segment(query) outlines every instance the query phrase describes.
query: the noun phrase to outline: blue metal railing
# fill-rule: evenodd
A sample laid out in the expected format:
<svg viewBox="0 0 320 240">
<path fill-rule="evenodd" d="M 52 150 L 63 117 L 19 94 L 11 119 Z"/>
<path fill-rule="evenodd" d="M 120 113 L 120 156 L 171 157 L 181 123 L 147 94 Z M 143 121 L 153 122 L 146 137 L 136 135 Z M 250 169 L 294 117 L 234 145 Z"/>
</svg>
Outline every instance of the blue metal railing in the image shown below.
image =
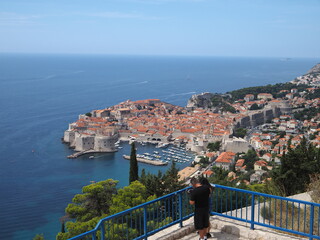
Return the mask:
<svg viewBox="0 0 320 240">
<path fill-rule="evenodd" d="M 126 239 L 130 240 L 147 239 L 147 237 L 152 235 L 172 225 L 179 223 L 181 227 L 183 221 L 193 216 L 193 209 L 189 202 L 189 197 L 186 191 L 189 188 L 186 188 L 151 201 L 118 213 L 100 220 L 96 227 L 92 230 L 71 238 L 68 240 L 85 240 L 89 239 L 96 240 L 98 239 L 103 240 L 109 239 L 115 240 L 119 239 L 120 240 Z"/>
<path fill-rule="evenodd" d="M 220 216 L 249 223 L 252 230 L 257 225 L 307 237 L 310 239 L 320 239 L 320 204 L 297 200 L 266 194 L 234 188 L 219 185 L 215 185 L 211 200 L 211 213 Z M 105 218 L 100 220 L 95 229 L 69 239 L 70 240 L 121 240 L 126 239 L 131 240 L 146 239 L 150 236 L 172 225 L 179 223 L 181 228 L 183 221 L 193 216 L 193 208 L 189 203 L 189 197 L 187 191 L 190 188 L 186 188 L 173 193 Z"/>
<path fill-rule="evenodd" d="M 311 239 L 320 239 L 320 204 L 303 201 L 250 191 L 223 186 L 218 185 L 217 184 L 213 194 L 212 213 L 216 215 L 249 223 L 252 230 L 256 224 L 257 225 L 307 237 Z"/>
</svg>

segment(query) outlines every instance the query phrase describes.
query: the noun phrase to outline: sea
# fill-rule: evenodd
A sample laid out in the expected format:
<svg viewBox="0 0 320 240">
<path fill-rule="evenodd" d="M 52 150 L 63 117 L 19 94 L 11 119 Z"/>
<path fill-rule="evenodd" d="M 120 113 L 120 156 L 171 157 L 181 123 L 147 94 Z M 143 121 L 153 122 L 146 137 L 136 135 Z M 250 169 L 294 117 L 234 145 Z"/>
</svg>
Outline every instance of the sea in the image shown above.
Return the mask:
<svg viewBox="0 0 320 240">
<path fill-rule="evenodd" d="M 81 192 L 82 187 L 94 181 L 99 181 L 111 178 L 119 181 L 118 188 L 128 185 L 129 161 L 123 159 L 121 155 L 130 153 L 130 146 L 126 143 L 121 143 L 121 147 L 117 153 L 97 154 L 93 160 L 84 155 L 76 159 L 66 159 L 73 151 L 61 142 L 64 131 L 68 128 L 68 124 L 77 120 L 78 115 L 111 106 L 127 100 L 157 99 L 177 105 L 184 106 L 192 95 L 204 92 L 222 93 L 240 88 L 287 82 L 305 73 L 320 60 L 319 59 L 295 58 L 290 59 L 270 58 L 211 57 L 147 56 L 103 55 L 57 55 L 35 54 L 0 54 L 0 179 L 0 238 L 8 240 L 31 240 L 37 234 L 43 233 L 46 239 L 54 239 L 61 228 L 60 218 L 64 215 L 64 210 L 74 195 Z M 169 166 L 153 166 L 139 163 L 139 170 L 145 169 L 149 172 L 156 173 L 160 170 L 164 172 Z M 138 145 L 138 153 L 157 151 L 154 145 Z M 178 168 L 183 168 L 190 163 L 177 163 Z"/>
</svg>

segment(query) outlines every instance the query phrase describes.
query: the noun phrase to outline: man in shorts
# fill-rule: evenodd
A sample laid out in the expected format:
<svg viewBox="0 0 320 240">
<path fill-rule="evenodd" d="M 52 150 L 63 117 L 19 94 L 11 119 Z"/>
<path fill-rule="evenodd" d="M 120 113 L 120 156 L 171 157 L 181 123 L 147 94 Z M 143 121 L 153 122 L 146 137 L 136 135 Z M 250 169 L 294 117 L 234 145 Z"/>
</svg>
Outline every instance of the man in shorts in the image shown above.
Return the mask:
<svg viewBox="0 0 320 240">
<path fill-rule="evenodd" d="M 194 220 L 195 229 L 198 231 L 200 236 L 200 240 L 204 240 L 208 238 L 206 237 L 207 229 L 209 226 L 209 200 L 210 190 L 209 186 L 205 185 L 201 185 L 198 179 L 193 177 L 190 181 L 190 182 L 193 188 L 193 191 L 191 191 L 190 202 L 191 205 L 195 205 Z"/>
</svg>

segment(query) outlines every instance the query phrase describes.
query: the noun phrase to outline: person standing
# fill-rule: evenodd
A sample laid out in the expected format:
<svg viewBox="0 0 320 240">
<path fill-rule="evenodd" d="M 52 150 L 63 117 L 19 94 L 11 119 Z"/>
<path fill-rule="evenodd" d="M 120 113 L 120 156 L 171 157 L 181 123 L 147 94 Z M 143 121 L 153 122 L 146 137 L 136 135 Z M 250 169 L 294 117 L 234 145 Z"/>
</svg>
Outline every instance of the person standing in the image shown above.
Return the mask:
<svg viewBox="0 0 320 240">
<path fill-rule="evenodd" d="M 214 189 L 214 187 L 209 183 L 208 179 L 203 177 L 203 178 L 200 179 L 200 184 L 203 185 L 207 185 L 209 187 L 210 191 L 210 193 L 212 193 Z M 206 236 L 207 238 L 211 238 L 212 237 L 210 233 L 210 231 L 211 225 L 209 220 L 209 225 L 206 231 Z M 210 195 L 209 198 L 209 216 L 210 218 L 210 213 L 212 209 L 212 200 Z"/>
<path fill-rule="evenodd" d="M 200 239 L 198 240 L 203 240 L 207 239 L 206 235 L 207 231 L 207 229 L 209 226 L 209 202 L 210 190 L 209 186 L 205 185 L 201 185 L 201 184 L 197 178 L 191 178 L 190 182 L 193 188 L 193 191 L 191 191 L 190 200 L 190 204 L 195 206 L 194 217 L 194 222 L 195 228 L 199 233 Z"/>
</svg>

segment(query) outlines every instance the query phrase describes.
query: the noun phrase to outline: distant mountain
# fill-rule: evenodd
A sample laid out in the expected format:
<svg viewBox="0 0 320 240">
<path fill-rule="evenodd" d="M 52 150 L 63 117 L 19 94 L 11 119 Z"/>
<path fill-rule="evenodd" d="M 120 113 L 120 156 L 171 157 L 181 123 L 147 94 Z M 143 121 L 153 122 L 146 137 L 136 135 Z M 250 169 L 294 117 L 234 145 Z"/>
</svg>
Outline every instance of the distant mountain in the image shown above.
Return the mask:
<svg viewBox="0 0 320 240">
<path fill-rule="evenodd" d="M 307 73 L 308 74 L 316 73 L 320 73 L 320 63 L 318 63 L 318 64 L 311 68 Z"/>
</svg>

